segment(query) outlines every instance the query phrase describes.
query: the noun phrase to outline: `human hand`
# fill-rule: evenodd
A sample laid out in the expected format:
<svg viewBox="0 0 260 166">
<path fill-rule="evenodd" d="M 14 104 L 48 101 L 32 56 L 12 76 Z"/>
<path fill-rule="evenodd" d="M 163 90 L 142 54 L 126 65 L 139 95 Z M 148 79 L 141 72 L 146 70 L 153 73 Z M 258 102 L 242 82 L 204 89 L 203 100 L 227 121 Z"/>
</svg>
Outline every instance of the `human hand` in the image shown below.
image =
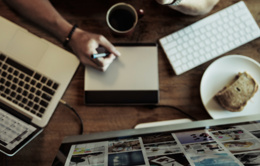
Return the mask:
<svg viewBox="0 0 260 166">
<path fill-rule="evenodd" d="M 73 34 L 70 43 L 69 41 L 69 45 L 73 51 L 78 57 L 82 64 L 87 65 L 89 65 L 101 71 L 106 71 L 106 70 L 116 57 L 122 55 L 116 49 L 104 36 L 84 31 L 78 28 L 77 27 L 75 31 Z M 98 53 L 96 49 L 99 47 L 100 46 L 101 46 L 105 48 L 110 53 L 108 56 L 104 57 L 94 58 L 96 59 L 91 58 L 91 55 L 94 54 Z"/>
</svg>

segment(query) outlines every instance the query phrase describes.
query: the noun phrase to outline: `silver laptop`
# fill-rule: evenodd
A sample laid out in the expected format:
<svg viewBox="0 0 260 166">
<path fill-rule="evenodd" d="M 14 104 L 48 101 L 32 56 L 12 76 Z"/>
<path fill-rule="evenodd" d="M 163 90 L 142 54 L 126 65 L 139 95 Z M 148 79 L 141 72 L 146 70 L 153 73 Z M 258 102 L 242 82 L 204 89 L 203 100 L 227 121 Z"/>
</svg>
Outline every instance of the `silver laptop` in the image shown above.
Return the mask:
<svg viewBox="0 0 260 166">
<path fill-rule="evenodd" d="M 76 56 L 64 50 L 45 40 L 34 35 L 23 28 L 13 23 L 2 17 L 0 17 L 0 99 L 0 151 L 1 151 L 8 155 L 13 155 L 38 134 L 42 131 L 42 128 L 46 126 L 50 119 L 57 105 L 79 65 L 79 61 Z"/>
</svg>

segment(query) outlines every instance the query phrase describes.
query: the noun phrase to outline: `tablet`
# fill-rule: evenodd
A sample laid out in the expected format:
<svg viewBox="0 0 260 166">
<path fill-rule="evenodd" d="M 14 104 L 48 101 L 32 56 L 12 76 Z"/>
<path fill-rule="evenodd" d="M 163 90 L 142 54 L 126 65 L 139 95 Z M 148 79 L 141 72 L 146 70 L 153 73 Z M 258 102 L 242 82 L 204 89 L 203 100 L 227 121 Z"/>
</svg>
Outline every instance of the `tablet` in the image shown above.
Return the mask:
<svg viewBox="0 0 260 166">
<path fill-rule="evenodd" d="M 85 67 L 84 83 L 85 99 L 85 104 L 147 104 L 158 103 L 159 99 L 159 91 L 158 56 L 158 49 L 155 43 L 148 43 L 144 44 L 114 44 L 118 50 L 123 55 L 114 60 L 114 61 L 108 68 L 104 73 L 88 66 Z"/>
<path fill-rule="evenodd" d="M 53 164 L 69 166 L 76 165 L 87 165 L 112 166 L 116 165 L 133 166 L 157 166 L 180 165 L 188 166 L 189 165 L 231 165 L 233 166 L 254 164 L 259 166 L 260 150 L 260 114 L 252 116 L 227 118 L 227 119 L 206 120 L 180 124 L 140 129 L 135 129 L 116 131 L 89 134 L 85 135 L 67 137 L 63 140 Z"/>
</svg>

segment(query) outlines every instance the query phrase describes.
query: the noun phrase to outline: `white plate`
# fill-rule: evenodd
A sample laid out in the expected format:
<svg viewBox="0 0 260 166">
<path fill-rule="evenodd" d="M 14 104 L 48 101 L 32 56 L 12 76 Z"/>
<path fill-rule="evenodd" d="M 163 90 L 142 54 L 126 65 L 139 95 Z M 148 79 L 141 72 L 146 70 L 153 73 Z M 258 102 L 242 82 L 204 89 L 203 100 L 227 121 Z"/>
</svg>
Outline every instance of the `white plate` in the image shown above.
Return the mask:
<svg viewBox="0 0 260 166">
<path fill-rule="evenodd" d="M 204 73 L 201 81 L 200 88 L 200 93 L 203 104 L 205 108 L 213 119 L 227 118 L 232 117 L 244 116 L 249 115 L 256 114 L 260 113 L 260 90 L 258 90 L 254 96 L 249 100 L 247 104 L 241 112 L 231 112 L 224 109 L 219 105 L 213 97 L 220 90 L 226 85 L 240 72 L 247 72 L 256 80 L 259 86 L 260 80 L 260 64 L 256 61 L 248 57 L 240 55 L 230 55 L 221 58 L 213 62 L 207 69 Z"/>
</svg>

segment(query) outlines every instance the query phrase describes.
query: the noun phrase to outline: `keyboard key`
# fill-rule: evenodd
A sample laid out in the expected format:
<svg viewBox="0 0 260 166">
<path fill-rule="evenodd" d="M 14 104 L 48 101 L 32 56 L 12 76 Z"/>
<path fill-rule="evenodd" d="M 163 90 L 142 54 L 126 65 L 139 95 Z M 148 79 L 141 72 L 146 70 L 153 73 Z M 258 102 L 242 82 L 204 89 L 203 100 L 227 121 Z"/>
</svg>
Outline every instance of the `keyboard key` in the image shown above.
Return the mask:
<svg viewBox="0 0 260 166">
<path fill-rule="evenodd" d="M 56 92 L 55 91 L 45 86 L 43 86 L 42 90 L 51 95 L 52 95 Z"/>
<path fill-rule="evenodd" d="M 3 54 L 0 54 L 0 60 L 5 61 L 3 60 L 7 57 Z"/>
<path fill-rule="evenodd" d="M 5 71 L 8 67 L 5 63 L 2 67 Z"/>
<path fill-rule="evenodd" d="M 36 88 L 35 87 L 31 87 L 30 92 L 34 93 L 36 90 Z"/>
<path fill-rule="evenodd" d="M 36 115 L 41 118 L 42 116 L 42 114 L 38 113 Z"/>
<path fill-rule="evenodd" d="M 53 82 L 52 80 L 48 80 L 47 83 L 48 86 L 51 86 Z"/>
<path fill-rule="evenodd" d="M 30 83 L 31 85 L 35 85 L 36 83 L 36 82 L 33 78 Z"/>
<path fill-rule="evenodd" d="M 38 83 L 37 82 L 36 87 L 40 89 L 42 86 L 42 84 L 40 83 Z"/>
<path fill-rule="evenodd" d="M 40 105 L 46 108 L 48 105 L 48 103 L 43 100 L 41 100 L 40 103 Z"/>
<path fill-rule="evenodd" d="M 45 111 L 45 109 L 41 107 L 39 110 L 39 112 L 43 114 Z"/>
<path fill-rule="evenodd" d="M 47 79 L 46 77 L 42 77 L 41 82 L 44 83 L 48 80 Z"/>
<path fill-rule="evenodd" d="M 35 73 L 34 78 L 37 80 L 39 80 L 41 76 L 41 75 L 37 73 Z"/>
<path fill-rule="evenodd" d="M 35 104 L 33 108 L 34 110 L 38 110 L 39 109 L 39 105 Z"/>
<path fill-rule="evenodd" d="M 25 76 L 22 72 L 19 76 L 20 79 L 23 79 Z"/>
<path fill-rule="evenodd" d="M 46 100 L 49 101 L 50 101 L 52 97 L 44 93 L 43 93 L 41 97 Z"/>
<path fill-rule="evenodd" d="M 19 63 L 9 58 L 7 58 L 6 63 L 12 66 L 17 69 L 18 69 L 31 76 L 32 76 L 34 72 L 30 69 L 26 67 L 23 65 L 22 65 Z"/>
</svg>

